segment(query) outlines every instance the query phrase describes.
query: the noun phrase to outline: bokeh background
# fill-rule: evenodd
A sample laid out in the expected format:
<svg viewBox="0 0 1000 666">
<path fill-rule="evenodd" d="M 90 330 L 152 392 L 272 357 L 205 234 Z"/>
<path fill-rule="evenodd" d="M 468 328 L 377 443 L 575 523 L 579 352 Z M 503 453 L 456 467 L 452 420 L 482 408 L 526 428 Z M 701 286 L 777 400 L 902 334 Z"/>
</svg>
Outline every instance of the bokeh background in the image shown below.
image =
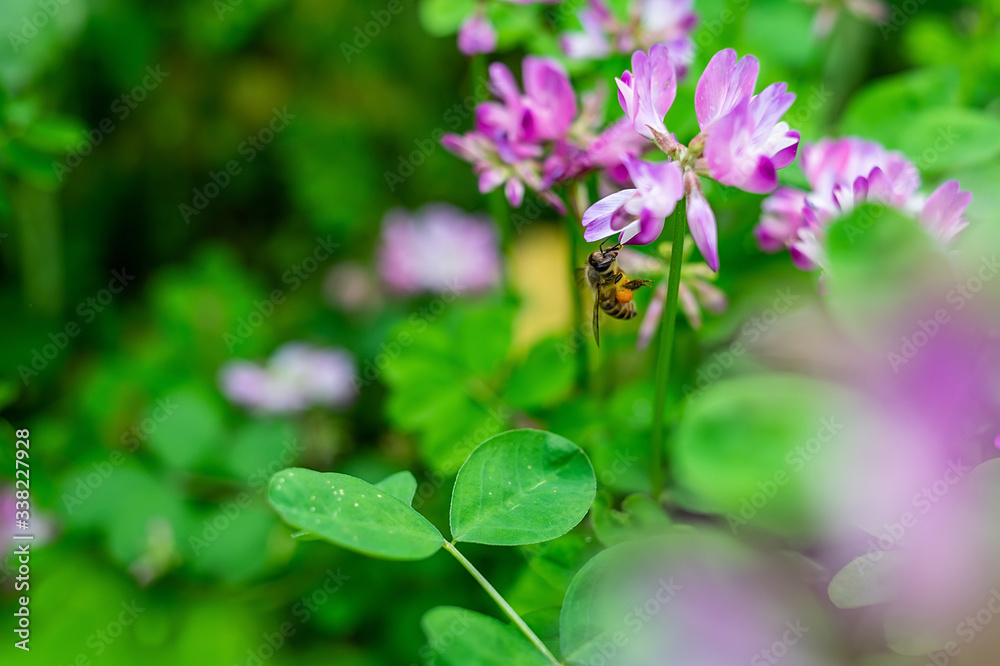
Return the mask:
<svg viewBox="0 0 1000 666">
<path fill-rule="evenodd" d="M 546 427 L 587 449 L 609 501 L 648 488 L 644 464 L 652 409 L 652 353 L 635 349 L 635 325 L 608 326 L 592 394 L 578 392 L 567 349 L 591 342 L 570 329 L 573 293 L 570 251 L 564 220 L 543 206 L 517 211 L 499 227 L 504 238 L 506 286 L 452 299 L 394 294 L 380 283 L 374 260 L 384 214 L 437 202 L 509 218 L 478 192 L 469 167 L 437 145 L 439 133 L 470 128 L 469 101 L 485 98 L 475 64 L 455 49 L 455 29 L 475 4 L 464 0 L 400 0 L 395 14 L 381 0 L 186 0 L 164 4 L 134 0 L 3 0 L 0 10 L 0 401 L 3 411 L 0 483 L 13 483 L 13 430 L 30 428 L 33 516 L 39 538 L 31 561 L 32 654 L 15 657 L 44 664 L 394 664 L 425 663 L 419 618 L 435 605 L 458 605 L 494 614 L 488 598 L 443 555 L 419 563 L 386 563 L 313 542 L 297 543 L 267 504 L 264 481 L 276 470 L 292 464 L 377 479 L 404 468 L 417 474 L 419 508 L 434 524 L 445 526 L 452 475 L 472 445 L 511 426 Z M 836 6 L 830 35 L 817 34 L 817 5 L 790 0 L 698 1 L 695 72 L 721 47 L 758 56 L 764 82 L 786 80 L 799 97 L 788 118 L 808 142 L 828 134 L 859 134 L 908 153 L 931 185 L 953 177 L 974 194 L 966 247 L 996 247 L 1000 142 L 1000 3 L 927 0 L 887 29 Z M 786 255 L 762 255 L 752 237 L 762 198 L 717 186 L 709 195 L 719 219 L 727 312 L 708 316 L 699 332 L 681 321 L 676 395 L 698 380 L 698 368 L 740 336 L 746 321 L 789 287 L 807 303 L 817 299 L 816 276 L 793 269 Z M 389 357 L 348 406 L 278 415 L 257 415 L 230 402 L 220 389 L 219 369 L 234 359 L 262 359 L 292 339 L 348 349 L 360 371 Z M 599 547 L 586 525 L 552 546 L 516 549 L 468 549 L 468 554 L 522 613 L 557 606 L 572 575 Z M 501 53 L 516 72 L 524 52 L 557 54 L 557 33 L 574 22 L 573 12 L 494 3 Z M 569 66 L 580 87 L 609 83 L 629 65 L 625 55 Z M 927 162 L 919 161 L 942 127 L 955 128 L 958 145 Z M 0 587 L 5 628 L 15 597 L 9 559 Z M 671 129 L 690 139 L 694 117 L 677 114 Z M 676 106 L 691 106 L 695 76 L 682 85 Z M 740 483 L 730 465 L 711 484 Z M 393 353 L 402 332 L 415 340 Z M 750 479 L 766 476 L 750 462 Z M 607 117 L 621 115 L 612 97 Z"/>
</svg>

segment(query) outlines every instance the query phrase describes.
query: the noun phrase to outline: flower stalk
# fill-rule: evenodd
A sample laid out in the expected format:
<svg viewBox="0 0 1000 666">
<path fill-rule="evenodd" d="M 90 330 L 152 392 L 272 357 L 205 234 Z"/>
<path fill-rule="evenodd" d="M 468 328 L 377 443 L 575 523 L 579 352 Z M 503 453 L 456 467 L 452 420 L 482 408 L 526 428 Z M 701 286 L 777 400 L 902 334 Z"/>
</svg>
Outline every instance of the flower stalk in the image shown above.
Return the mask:
<svg viewBox="0 0 1000 666">
<path fill-rule="evenodd" d="M 666 303 L 661 322 L 660 342 L 656 368 L 650 471 L 651 489 L 654 500 L 658 499 L 664 488 L 664 469 L 663 462 L 664 452 L 665 408 L 671 369 L 671 363 L 678 306 L 678 298 L 682 267 L 687 221 L 684 207 L 678 204 L 674 212 L 674 223 Z"/>
</svg>

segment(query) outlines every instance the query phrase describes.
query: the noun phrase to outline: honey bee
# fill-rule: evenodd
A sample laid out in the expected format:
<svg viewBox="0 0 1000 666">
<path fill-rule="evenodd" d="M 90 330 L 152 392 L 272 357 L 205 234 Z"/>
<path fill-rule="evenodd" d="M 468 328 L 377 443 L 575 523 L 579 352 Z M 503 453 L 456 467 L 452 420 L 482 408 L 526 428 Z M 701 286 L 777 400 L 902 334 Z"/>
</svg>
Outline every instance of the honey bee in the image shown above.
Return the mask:
<svg viewBox="0 0 1000 666">
<path fill-rule="evenodd" d="M 577 270 L 582 280 L 594 293 L 593 327 L 595 342 L 599 347 L 599 314 L 601 310 L 613 318 L 627 320 L 636 316 L 637 311 L 633 298 L 633 291 L 644 286 L 650 286 L 653 281 L 645 279 L 630 280 L 619 266 L 617 256 L 623 245 L 617 244 L 605 250 L 602 243 L 600 250 L 590 254 L 587 266 Z"/>
</svg>

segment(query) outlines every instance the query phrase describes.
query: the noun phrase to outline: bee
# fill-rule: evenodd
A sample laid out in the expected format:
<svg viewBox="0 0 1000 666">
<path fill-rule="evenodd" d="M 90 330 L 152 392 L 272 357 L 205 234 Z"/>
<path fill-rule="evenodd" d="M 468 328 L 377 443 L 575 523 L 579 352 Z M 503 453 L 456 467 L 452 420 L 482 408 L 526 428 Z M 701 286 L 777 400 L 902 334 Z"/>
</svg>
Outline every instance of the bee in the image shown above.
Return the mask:
<svg viewBox="0 0 1000 666">
<path fill-rule="evenodd" d="M 593 329 L 596 344 L 599 346 L 599 314 L 602 309 L 609 316 L 619 319 L 627 320 L 636 316 L 637 311 L 633 298 L 633 291 L 642 287 L 651 285 L 653 281 L 645 279 L 630 280 L 619 266 L 617 256 L 623 245 L 617 244 L 605 250 L 602 242 L 599 250 L 590 254 L 587 266 L 577 271 L 583 282 L 594 292 Z"/>
</svg>

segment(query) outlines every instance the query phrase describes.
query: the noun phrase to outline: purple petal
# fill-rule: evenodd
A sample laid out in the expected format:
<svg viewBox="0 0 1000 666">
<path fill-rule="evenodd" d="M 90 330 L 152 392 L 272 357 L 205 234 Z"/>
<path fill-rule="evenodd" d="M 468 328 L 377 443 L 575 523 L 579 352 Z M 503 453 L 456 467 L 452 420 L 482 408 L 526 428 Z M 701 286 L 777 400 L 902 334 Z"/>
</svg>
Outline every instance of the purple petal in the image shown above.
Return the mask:
<svg viewBox="0 0 1000 666">
<path fill-rule="evenodd" d="M 760 65 L 754 56 L 746 56 L 738 61 L 735 50 L 725 49 L 715 54 L 707 66 L 697 84 L 695 98 L 696 113 L 701 129 L 705 130 L 716 121 L 727 114 L 743 101 L 750 98 L 756 83 Z"/>
<path fill-rule="evenodd" d="M 626 241 L 625 239 L 621 242 L 633 245 L 645 245 L 656 241 L 660 236 L 663 230 L 665 218 L 654 211 L 644 208 L 640 215 L 638 232 Z"/>
<path fill-rule="evenodd" d="M 506 171 L 503 169 L 487 169 L 480 174 L 478 182 L 478 188 L 480 192 L 484 194 L 492 191 L 501 185 L 506 178 Z"/>
<path fill-rule="evenodd" d="M 529 112 L 532 116 L 534 133 L 525 137 L 529 140 L 553 140 L 561 138 L 575 118 L 577 113 L 576 95 L 563 67 L 555 60 L 530 56 L 524 58 L 524 84 Z"/>
<path fill-rule="evenodd" d="M 713 271 L 718 272 L 719 268 L 718 242 L 716 221 L 714 213 L 704 196 L 696 175 L 689 172 L 690 176 L 686 176 L 687 182 L 691 183 L 688 188 L 686 208 L 689 228 L 696 245 L 704 258 Z"/>
<path fill-rule="evenodd" d="M 587 242 L 591 242 L 605 238 L 615 234 L 619 231 L 612 228 L 612 221 L 615 217 L 616 212 L 636 193 L 636 189 L 625 189 L 610 195 L 591 205 L 583 215 L 582 223 L 586 228 L 584 237 Z"/>
<path fill-rule="evenodd" d="M 972 192 L 961 192 L 959 183 L 955 180 L 949 180 L 937 188 L 928 198 L 920 214 L 920 221 L 946 243 L 968 225 L 963 216 L 966 209 L 972 200 Z"/>
<path fill-rule="evenodd" d="M 522 204 L 525 191 L 525 186 L 521 181 L 515 178 L 509 178 L 506 183 L 504 189 L 505 196 L 512 207 L 518 207 Z"/>
</svg>

